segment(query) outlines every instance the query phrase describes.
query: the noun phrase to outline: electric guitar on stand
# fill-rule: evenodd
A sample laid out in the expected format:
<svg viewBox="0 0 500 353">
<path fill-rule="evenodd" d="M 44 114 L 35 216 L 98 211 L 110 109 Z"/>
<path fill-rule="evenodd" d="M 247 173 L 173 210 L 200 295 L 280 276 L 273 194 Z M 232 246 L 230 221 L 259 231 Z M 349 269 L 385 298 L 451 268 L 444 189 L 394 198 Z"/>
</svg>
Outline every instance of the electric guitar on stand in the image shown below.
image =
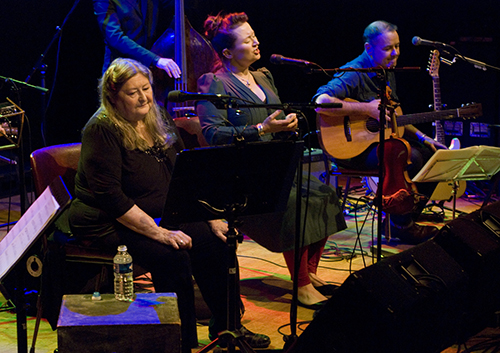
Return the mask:
<svg viewBox="0 0 500 353">
<path fill-rule="evenodd" d="M 436 49 L 430 52 L 428 71 L 432 79 L 433 85 L 433 105 L 435 111 L 442 111 L 440 83 L 439 73 L 438 73 L 440 64 L 439 51 Z M 450 200 L 453 196 L 453 186 L 446 182 L 440 182 L 431 196 L 430 200 Z M 435 132 L 435 140 L 445 146 L 445 134 L 443 126 L 440 120 L 434 120 Z M 453 138 L 450 145 L 449 150 L 455 150 L 460 149 L 460 142 L 457 138 Z M 466 188 L 466 181 L 459 184 L 456 197 L 462 196 Z"/>
</svg>

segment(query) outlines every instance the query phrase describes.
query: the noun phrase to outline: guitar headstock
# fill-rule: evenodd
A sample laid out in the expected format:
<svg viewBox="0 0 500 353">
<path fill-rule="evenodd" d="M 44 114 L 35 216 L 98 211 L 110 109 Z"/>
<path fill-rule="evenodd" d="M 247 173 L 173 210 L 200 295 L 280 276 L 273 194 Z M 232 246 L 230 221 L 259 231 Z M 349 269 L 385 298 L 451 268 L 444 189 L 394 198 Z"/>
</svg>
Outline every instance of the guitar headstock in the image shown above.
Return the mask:
<svg viewBox="0 0 500 353">
<path fill-rule="evenodd" d="M 472 118 L 476 118 L 482 116 L 483 112 L 482 111 L 482 107 L 481 103 L 469 103 L 465 104 L 461 104 L 463 105 L 461 107 L 457 109 L 457 116 L 465 119 Z"/>
<path fill-rule="evenodd" d="M 440 62 L 439 56 L 440 54 L 439 50 L 435 49 L 436 50 L 431 51 L 428 64 L 427 71 L 429 71 L 430 76 L 434 78 L 435 77 L 439 77 L 439 74 L 438 74 Z"/>
</svg>

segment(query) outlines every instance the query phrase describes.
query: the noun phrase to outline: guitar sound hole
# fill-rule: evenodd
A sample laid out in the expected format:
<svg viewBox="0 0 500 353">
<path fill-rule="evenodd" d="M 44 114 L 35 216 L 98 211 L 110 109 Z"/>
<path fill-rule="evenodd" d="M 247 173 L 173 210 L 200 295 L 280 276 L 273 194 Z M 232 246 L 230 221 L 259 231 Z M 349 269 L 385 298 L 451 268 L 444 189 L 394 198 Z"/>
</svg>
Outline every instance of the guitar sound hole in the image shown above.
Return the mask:
<svg viewBox="0 0 500 353">
<path fill-rule="evenodd" d="M 366 122 L 366 127 L 369 132 L 375 133 L 379 131 L 379 121 L 375 119 L 370 117 Z"/>
</svg>

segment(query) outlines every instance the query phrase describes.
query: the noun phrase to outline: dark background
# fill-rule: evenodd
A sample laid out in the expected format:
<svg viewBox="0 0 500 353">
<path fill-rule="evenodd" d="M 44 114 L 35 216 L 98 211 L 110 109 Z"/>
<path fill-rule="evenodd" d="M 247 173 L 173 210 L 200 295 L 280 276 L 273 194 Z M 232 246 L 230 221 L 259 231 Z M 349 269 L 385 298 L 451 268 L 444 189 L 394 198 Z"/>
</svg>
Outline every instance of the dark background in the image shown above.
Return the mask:
<svg viewBox="0 0 500 353">
<path fill-rule="evenodd" d="M 431 48 L 411 45 L 412 36 L 451 44 L 466 56 L 494 66 L 500 66 L 499 51 L 500 3 L 496 0 L 437 0 L 374 1 L 352 0 L 324 1 L 230 0 L 186 1 L 186 13 L 193 27 L 200 32 L 207 14 L 215 14 L 221 10 L 246 12 L 260 42 L 262 58 L 254 67 L 267 66 L 273 74 L 283 102 L 308 102 L 319 87 L 330 79 L 322 74 L 306 74 L 299 67 L 269 64 L 269 56 L 276 54 L 312 61 L 326 68 L 338 67 L 360 54 L 363 50 L 362 35 L 364 29 L 371 21 L 383 19 L 398 25 L 401 42 L 401 56 L 397 66 L 421 66 L 421 71 L 398 73 L 398 93 L 405 113 L 427 112 L 432 101 L 432 81 L 426 69 Z M 103 50 L 102 38 L 93 13 L 91 0 L 80 0 L 63 28 L 60 44 L 56 39 L 43 61 L 48 65 L 45 84 L 49 89 L 55 83 L 46 117 L 45 130 L 46 145 L 79 141 L 81 128 L 97 107 L 97 80 L 101 73 Z M 55 35 L 57 26 L 61 26 L 75 2 L 68 0 L 2 0 L 0 7 L 0 34 L 2 49 L 0 57 L 0 75 L 23 81 L 32 73 L 33 67 Z M 499 117 L 499 73 L 494 70 L 479 70 L 468 64 L 460 61 L 451 66 L 441 65 L 439 72 L 443 102 L 450 109 L 469 102 L 480 102 L 483 106 L 483 116 L 475 121 L 498 125 Z M 0 103 L 8 97 L 20 102 L 29 119 L 30 133 L 26 128 L 24 137 L 28 151 L 42 146 L 41 95 L 38 90 L 24 89 L 18 94 L 12 91 L 12 85 L 0 80 Z M 497 128 L 491 126 L 489 138 L 469 138 L 469 122 L 465 121 L 462 146 L 480 145 L 498 145 Z M 42 85 L 42 75 L 38 69 L 29 82 L 34 85 Z M 158 32 L 158 36 L 170 25 L 171 15 L 167 13 Z M 429 135 L 433 135 L 431 123 L 419 126 Z M 310 124 L 315 124 L 314 112 L 307 112 Z"/>
</svg>

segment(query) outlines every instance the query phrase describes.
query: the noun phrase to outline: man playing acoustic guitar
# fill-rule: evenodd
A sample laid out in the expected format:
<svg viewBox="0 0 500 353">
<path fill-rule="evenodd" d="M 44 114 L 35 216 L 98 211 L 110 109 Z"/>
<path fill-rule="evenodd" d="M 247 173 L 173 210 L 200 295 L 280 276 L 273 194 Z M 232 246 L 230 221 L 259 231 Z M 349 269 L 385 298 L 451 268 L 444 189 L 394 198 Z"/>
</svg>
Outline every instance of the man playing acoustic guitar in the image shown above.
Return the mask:
<svg viewBox="0 0 500 353">
<path fill-rule="evenodd" d="M 318 103 L 334 103 L 339 102 L 343 104 L 342 108 L 317 108 L 319 116 L 338 118 L 341 122 L 350 115 L 364 115 L 368 118 L 379 119 L 379 112 L 380 98 L 376 72 L 347 71 L 336 75 L 332 80 L 325 85 L 320 87 L 313 99 Z M 375 21 L 366 28 L 363 35 L 364 43 L 364 52 L 354 60 L 346 64 L 341 68 L 370 68 L 377 67 L 392 68 L 396 66 L 400 51 L 400 41 L 396 26 L 384 21 Z M 425 205 L 425 201 L 416 206 L 412 213 L 401 215 L 391 215 L 391 236 L 397 238 L 406 243 L 417 244 L 430 238 L 436 234 L 437 228 L 433 226 L 421 226 L 414 223 Z M 404 137 L 411 144 L 411 163 L 408 172 L 411 178 L 419 171 L 437 148 L 447 148 L 411 125 L 406 125 L 404 129 Z M 335 158 L 335 163 L 342 167 L 357 170 L 378 170 L 378 159 L 377 154 L 378 138 L 364 150 L 356 151 L 348 144 L 350 156 Z M 387 71 L 389 100 L 393 103 L 399 102 L 396 92 L 395 76 L 393 71 Z M 418 187 L 419 192 L 428 196 L 432 194 L 435 184 L 421 183 Z M 390 120 L 389 112 L 385 119 Z M 353 143 L 356 136 L 353 136 Z"/>
</svg>

